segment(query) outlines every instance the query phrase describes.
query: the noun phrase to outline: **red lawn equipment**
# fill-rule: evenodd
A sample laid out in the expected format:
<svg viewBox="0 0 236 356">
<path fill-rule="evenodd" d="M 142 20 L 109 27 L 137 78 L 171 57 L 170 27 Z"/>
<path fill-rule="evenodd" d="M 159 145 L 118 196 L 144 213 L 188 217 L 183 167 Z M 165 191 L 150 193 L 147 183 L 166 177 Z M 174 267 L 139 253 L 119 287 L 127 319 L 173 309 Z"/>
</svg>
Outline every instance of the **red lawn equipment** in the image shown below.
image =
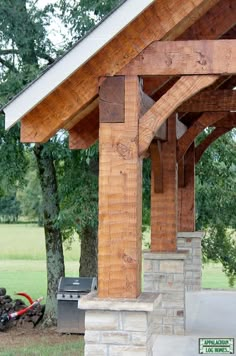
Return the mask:
<svg viewBox="0 0 236 356">
<path fill-rule="evenodd" d="M 7 329 L 8 325 L 9 322 L 15 320 L 19 318 L 30 310 L 31 310 L 40 305 L 40 303 L 43 299 L 43 297 L 41 297 L 37 299 L 34 301 L 33 300 L 27 293 L 22 292 L 18 292 L 17 295 L 23 296 L 28 300 L 30 304 L 29 306 L 14 312 L 8 313 L 7 313 L 0 315 L 0 331 L 3 331 Z"/>
</svg>

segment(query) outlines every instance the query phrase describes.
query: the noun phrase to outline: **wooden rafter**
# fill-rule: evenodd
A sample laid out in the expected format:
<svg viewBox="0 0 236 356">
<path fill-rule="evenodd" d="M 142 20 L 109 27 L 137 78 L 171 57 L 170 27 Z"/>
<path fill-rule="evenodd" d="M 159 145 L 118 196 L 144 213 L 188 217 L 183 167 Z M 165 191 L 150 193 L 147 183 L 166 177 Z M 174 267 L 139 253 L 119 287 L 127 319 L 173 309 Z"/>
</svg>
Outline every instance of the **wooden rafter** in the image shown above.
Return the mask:
<svg viewBox="0 0 236 356">
<path fill-rule="evenodd" d="M 167 39 L 173 40 L 180 35 L 220 0 L 187 0 L 183 2 L 182 0 L 158 0 L 146 10 L 107 45 L 83 66 L 74 73 L 71 77 L 66 80 L 53 92 L 22 119 L 21 132 L 21 140 L 24 142 L 45 142 L 60 129 L 65 127 L 69 121 L 73 119 L 83 108 L 95 98 L 98 92 L 97 83 L 97 78 L 106 75 L 115 75 L 139 53 L 152 42 L 156 40 Z"/>
<path fill-rule="evenodd" d="M 71 129 L 69 131 L 69 148 L 72 149 L 87 149 L 97 141 L 99 133 L 99 121 L 98 119 L 99 115 L 99 111 L 97 106 L 92 112 Z"/>
<path fill-rule="evenodd" d="M 215 128 L 213 132 L 212 132 L 196 147 L 195 156 L 195 163 L 197 164 L 201 158 L 203 154 L 211 144 L 215 141 L 220 137 L 231 130 L 233 128 L 218 127 L 216 128 Z"/>
<path fill-rule="evenodd" d="M 141 156 L 148 148 L 155 134 L 161 126 L 172 113 L 186 100 L 201 90 L 215 82 L 219 78 L 216 76 L 193 76 L 189 77 L 187 76 L 181 78 L 166 94 L 161 97 L 159 101 L 155 103 L 152 107 L 141 119 L 139 123 L 139 150 Z"/>
<path fill-rule="evenodd" d="M 180 40 L 213 40 L 221 37 L 229 31 L 230 28 L 236 24 L 236 0 L 221 0 L 208 11 L 191 26 L 181 35 L 175 39 Z M 159 99 L 163 94 L 166 87 L 169 91 L 169 89 L 174 83 L 171 77 L 162 77 L 157 78 L 153 77 L 144 78 L 144 90 L 150 95 L 152 95 L 155 101 Z M 236 35 L 232 36 L 231 34 L 228 39 L 236 38 Z M 168 81 L 170 81 L 170 85 L 168 88 Z"/>
<path fill-rule="evenodd" d="M 178 40 L 196 40 L 209 39 L 207 40 L 215 39 L 220 37 L 228 31 L 236 22 L 236 4 L 235 0 L 221 0 L 208 11 L 197 21 L 181 35 L 178 38 Z M 152 96 L 155 101 L 159 100 L 162 95 L 174 85 L 178 78 L 164 77 L 143 77 L 143 89 L 148 95 Z M 78 117 L 77 120 L 78 121 L 82 118 Z M 231 36 L 229 39 L 236 38 Z"/>
<path fill-rule="evenodd" d="M 125 75 L 166 75 L 184 75 L 225 74 L 236 74 L 236 40 L 202 40 L 198 41 L 156 41 L 151 44 L 144 50 L 123 69 L 120 74 Z"/>
<path fill-rule="evenodd" d="M 236 112 L 232 112 L 228 114 L 225 118 L 221 120 L 216 122 L 214 125 L 216 127 L 232 128 L 236 127 Z"/>
<path fill-rule="evenodd" d="M 206 91 L 206 90 L 200 93 L 199 93 L 181 105 L 178 109 L 181 112 L 197 112 L 230 111 L 236 111 L 236 91 L 232 90 L 214 90 Z"/>
</svg>

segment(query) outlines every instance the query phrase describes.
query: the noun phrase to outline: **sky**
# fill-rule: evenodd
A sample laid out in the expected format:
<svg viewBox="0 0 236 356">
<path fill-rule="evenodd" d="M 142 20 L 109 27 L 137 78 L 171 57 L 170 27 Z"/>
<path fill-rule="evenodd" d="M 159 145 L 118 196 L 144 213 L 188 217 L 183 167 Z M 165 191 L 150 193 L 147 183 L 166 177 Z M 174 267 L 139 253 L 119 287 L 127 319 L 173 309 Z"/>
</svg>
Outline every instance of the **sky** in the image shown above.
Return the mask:
<svg viewBox="0 0 236 356">
<path fill-rule="evenodd" d="M 60 44 L 63 44 L 63 38 L 61 34 L 60 36 L 60 32 L 64 33 L 68 32 L 62 24 L 60 20 L 54 18 L 51 23 L 48 29 L 49 33 L 49 38 L 56 47 L 61 47 Z M 48 4 L 53 4 L 59 1 L 57 0 L 38 0 L 37 3 L 37 7 L 42 8 L 43 8 Z"/>
</svg>

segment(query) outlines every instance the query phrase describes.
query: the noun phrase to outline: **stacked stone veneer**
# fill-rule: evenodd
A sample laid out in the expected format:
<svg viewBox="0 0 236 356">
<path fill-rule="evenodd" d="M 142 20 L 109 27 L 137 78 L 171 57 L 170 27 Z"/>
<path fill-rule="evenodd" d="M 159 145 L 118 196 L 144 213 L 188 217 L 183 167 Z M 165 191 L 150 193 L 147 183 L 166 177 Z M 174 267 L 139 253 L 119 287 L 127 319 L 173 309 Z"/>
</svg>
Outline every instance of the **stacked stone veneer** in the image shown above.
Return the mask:
<svg viewBox="0 0 236 356">
<path fill-rule="evenodd" d="M 179 251 L 184 250 L 189 252 L 185 262 L 185 282 L 187 291 L 197 291 L 201 290 L 202 276 L 202 261 L 201 244 L 201 240 L 204 235 L 204 233 L 200 231 L 196 232 L 179 232 L 177 238 L 177 246 Z"/>
<path fill-rule="evenodd" d="M 103 299 L 97 298 L 96 293 L 91 293 L 79 300 L 79 308 L 86 309 L 85 316 L 85 356 L 152 356 L 152 349 L 154 341 L 153 328 L 153 311 L 161 304 L 161 296 L 153 293 L 142 293 L 140 297 L 134 300 L 124 299 Z"/>
<path fill-rule="evenodd" d="M 153 333 L 156 335 L 184 335 L 185 329 L 185 260 L 188 254 L 183 252 L 173 253 L 160 253 L 144 252 L 144 292 L 154 292 L 161 293 L 162 300 L 158 308 L 153 311 Z"/>
</svg>

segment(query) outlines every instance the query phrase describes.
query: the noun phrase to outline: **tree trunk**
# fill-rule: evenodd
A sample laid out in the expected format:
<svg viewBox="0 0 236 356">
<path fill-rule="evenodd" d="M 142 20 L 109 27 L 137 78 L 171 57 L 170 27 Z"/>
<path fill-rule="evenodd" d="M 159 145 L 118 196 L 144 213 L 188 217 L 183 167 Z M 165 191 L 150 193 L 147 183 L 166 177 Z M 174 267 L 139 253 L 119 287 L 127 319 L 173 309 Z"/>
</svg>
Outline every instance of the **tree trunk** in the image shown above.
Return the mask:
<svg viewBox="0 0 236 356">
<path fill-rule="evenodd" d="M 97 232 L 95 228 L 88 225 L 86 225 L 82 230 L 80 234 L 81 242 L 81 247 L 80 268 L 79 273 L 81 277 L 92 277 L 97 276 Z"/>
<path fill-rule="evenodd" d="M 47 272 L 47 295 L 46 308 L 44 320 L 46 325 L 55 325 L 57 318 L 57 306 L 56 295 L 59 278 L 65 275 L 64 265 L 64 261 L 62 239 L 60 228 L 58 225 L 59 213 L 60 213 L 56 173 L 51 152 L 45 148 L 45 143 L 44 146 L 36 144 L 34 150 L 37 162 L 41 187 L 42 189 L 43 203 L 44 223 L 46 250 Z"/>
</svg>

